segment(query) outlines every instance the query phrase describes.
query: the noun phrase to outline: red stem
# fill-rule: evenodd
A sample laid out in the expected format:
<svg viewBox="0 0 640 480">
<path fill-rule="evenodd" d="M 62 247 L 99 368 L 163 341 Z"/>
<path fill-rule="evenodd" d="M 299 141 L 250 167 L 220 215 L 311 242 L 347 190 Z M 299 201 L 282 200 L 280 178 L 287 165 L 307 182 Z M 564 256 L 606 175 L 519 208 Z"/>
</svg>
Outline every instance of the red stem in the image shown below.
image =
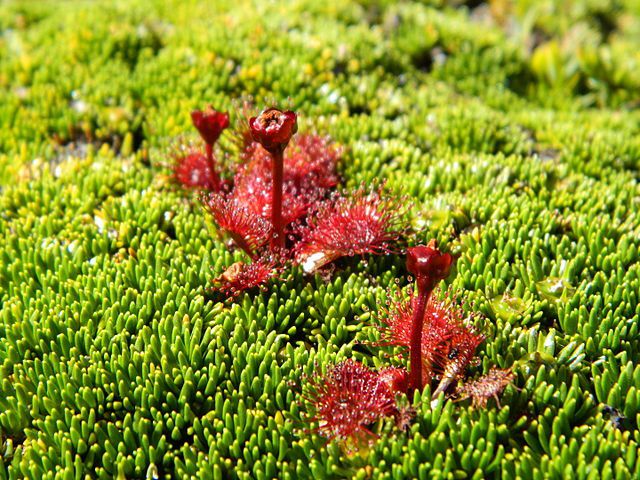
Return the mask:
<svg viewBox="0 0 640 480">
<path fill-rule="evenodd" d="M 252 260 L 255 260 L 255 256 L 249 244 L 243 237 L 238 234 L 234 232 L 229 232 L 229 234 L 237 246 L 247 253 Z"/>
<path fill-rule="evenodd" d="M 209 165 L 212 182 L 215 190 L 218 190 L 220 185 L 220 179 L 216 170 L 214 158 L 213 153 L 213 144 L 205 143 L 206 157 Z"/>
<path fill-rule="evenodd" d="M 414 307 L 412 322 L 412 328 L 410 342 L 410 361 L 409 384 L 409 390 L 413 391 L 417 390 L 421 391 L 424 386 L 423 384 L 422 371 L 423 367 L 422 360 L 422 336 L 425 312 L 433 289 L 431 282 L 426 279 L 417 278 L 418 293 Z"/>
<path fill-rule="evenodd" d="M 277 150 L 271 153 L 273 160 L 272 206 L 272 228 L 271 249 L 275 251 L 284 249 L 285 242 L 284 235 L 284 228 L 282 216 L 282 201 L 283 179 L 283 150 Z"/>
</svg>

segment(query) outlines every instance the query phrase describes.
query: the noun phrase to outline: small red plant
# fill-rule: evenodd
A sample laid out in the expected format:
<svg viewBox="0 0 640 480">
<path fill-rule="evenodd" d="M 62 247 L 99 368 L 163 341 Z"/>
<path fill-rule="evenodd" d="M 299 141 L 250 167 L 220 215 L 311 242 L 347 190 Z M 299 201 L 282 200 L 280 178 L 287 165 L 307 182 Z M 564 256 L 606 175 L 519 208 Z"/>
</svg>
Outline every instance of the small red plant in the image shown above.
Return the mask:
<svg viewBox="0 0 640 480">
<path fill-rule="evenodd" d="M 296 260 L 308 274 L 343 256 L 389 253 L 391 245 L 403 234 L 401 222 L 403 210 L 398 202 L 384 197 L 380 187 L 369 189 L 362 187 L 348 197 L 338 195 L 320 204 L 317 212 L 308 220 L 308 224 L 302 231 L 301 239 L 296 248 Z"/>
<path fill-rule="evenodd" d="M 492 367 L 486 375 L 482 376 L 475 380 L 468 381 L 457 388 L 459 400 L 472 399 L 472 406 L 476 408 L 486 407 L 487 402 L 490 398 L 494 398 L 498 407 L 500 407 L 499 396 L 507 386 L 513 382 L 515 375 L 511 369 L 501 369 Z"/>
<path fill-rule="evenodd" d="M 284 250 L 285 243 L 284 226 L 282 215 L 282 199 L 283 185 L 284 151 L 293 136 L 297 131 L 297 115 L 291 111 L 283 111 L 273 108 L 264 111 L 259 115 L 250 119 L 249 124 L 253 138 L 256 142 L 260 143 L 265 150 L 269 152 L 272 158 L 272 185 L 271 208 L 272 233 L 271 244 L 272 249 Z"/>
<path fill-rule="evenodd" d="M 356 445 L 374 434 L 368 427 L 379 419 L 396 413 L 395 393 L 390 386 L 395 385 L 395 379 L 389 382 L 389 378 L 397 378 L 395 372 L 383 377 L 378 373 L 353 360 L 347 360 L 329 368 L 325 375 L 318 375 L 310 380 L 305 398 L 311 410 L 310 420 L 318 424 L 317 431 L 328 439 L 353 440 Z"/>
<path fill-rule="evenodd" d="M 216 167 L 213 146 L 230 123 L 229 115 L 209 107 L 203 111 L 197 110 L 191 113 L 193 123 L 205 142 L 206 155 L 192 149 L 188 155 L 179 157 L 174 172 L 174 178 L 186 188 L 198 188 L 204 190 L 201 200 L 220 230 L 226 232 L 236 246 L 241 249 L 253 260 L 266 256 L 274 259 L 280 269 L 286 263 L 300 261 L 309 273 L 342 256 L 389 253 L 392 245 L 402 233 L 399 202 L 385 198 L 380 187 L 357 190 L 352 196 L 330 195 L 330 190 L 337 186 L 339 179 L 336 166 L 342 150 L 331 143 L 327 138 L 311 134 L 295 135 L 297 131 L 297 115 L 293 112 L 270 108 L 242 123 L 236 122 L 231 137 L 232 149 L 225 152 L 230 156 L 234 155 L 242 162 L 224 177 L 233 177 L 223 183 Z M 244 281 L 242 285 L 251 285 L 264 276 L 255 275 L 252 281 Z M 229 292 L 224 282 L 217 282 L 221 291 Z M 237 273 L 234 266 L 232 278 Z"/>
<path fill-rule="evenodd" d="M 330 439 L 362 438 L 371 431 L 365 427 L 381 415 L 394 415 L 397 427 L 406 428 L 415 412 L 409 405 L 403 406 L 395 401 L 396 395 L 421 390 L 427 385 L 437 382 L 433 397 L 447 391 L 454 381 L 464 376 L 468 366 L 474 358 L 479 345 L 485 337 L 475 331 L 461 307 L 448 298 L 441 300 L 434 298 L 432 294 L 438 282 L 447 277 L 453 262 L 451 255 L 438 250 L 434 241 L 428 245 L 409 248 L 407 258 L 407 269 L 416 277 L 417 295 L 412 289 L 405 298 L 399 289 L 390 294 L 385 308 L 380 309 L 378 317 L 382 338 L 378 344 L 404 347 L 409 353 L 409 372 L 402 368 L 391 367 L 383 368 L 377 373 L 364 368 L 355 362 L 340 364 L 329 371 L 327 375 L 314 378 L 309 389 L 312 394 L 307 399 L 312 406 L 311 419 L 319 423 L 318 431 Z M 506 376 L 495 373 L 461 391 L 469 395 L 492 394 Z M 381 405 L 371 400 L 379 398 L 380 390 L 375 390 L 376 382 L 385 386 L 388 397 Z M 375 397 L 362 393 L 376 391 Z M 354 377 L 367 380 L 355 382 Z"/>
</svg>

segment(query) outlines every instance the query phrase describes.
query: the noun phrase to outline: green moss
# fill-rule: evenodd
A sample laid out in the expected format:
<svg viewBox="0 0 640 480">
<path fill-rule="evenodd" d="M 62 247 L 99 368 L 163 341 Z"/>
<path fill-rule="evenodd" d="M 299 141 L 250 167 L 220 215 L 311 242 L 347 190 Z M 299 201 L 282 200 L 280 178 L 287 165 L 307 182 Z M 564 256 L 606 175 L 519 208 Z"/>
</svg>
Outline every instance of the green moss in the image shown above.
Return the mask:
<svg viewBox="0 0 640 480">
<path fill-rule="evenodd" d="M 162 477 L 221 478 L 637 478 L 640 413 L 640 294 L 638 188 L 640 116 L 635 108 L 638 95 L 638 2 L 548 1 L 443 2 L 307 1 L 272 3 L 125 0 L 112 2 L 4 2 L 0 9 L 0 405 L 0 478 Z M 450 289 L 486 316 L 482 361 L 471 373 L 515 365 L 518 389 L 508 387 L 500 402 L 482 411 L 444 400 L 432 409 L 429 389 L 412 399 L 418 415 L 406 433 L 380 424 L 380 438 L 370 449 L 351 456 L 305 430 L 298 402 L 299 383 L 319 365 L 352 356 L 372 366 L 390 362 L 384 353 L 365 344 L 375 338 L 370 312 L 397 278 L 406 283 L 402 257 L 343 260 L 330 278 L 306 277 L 297 268 L 265 291 L 222 303 L 207 291 L 211 280 L 242 255 L 228 251 L 199 206 L 167 187 L 159 167 L 177 137 L 189 134 L 189 109 L 209 103 L 225 109 L 245 96 L 294 107 L 300 114 L 300 130 L 324 132 L 346 147 L 341 169 L 348 187 L 383 177 L 392 191 L 413 197 L 412 221 L 420 243 L 434 237 L 460 255 Z"/>
</svg>

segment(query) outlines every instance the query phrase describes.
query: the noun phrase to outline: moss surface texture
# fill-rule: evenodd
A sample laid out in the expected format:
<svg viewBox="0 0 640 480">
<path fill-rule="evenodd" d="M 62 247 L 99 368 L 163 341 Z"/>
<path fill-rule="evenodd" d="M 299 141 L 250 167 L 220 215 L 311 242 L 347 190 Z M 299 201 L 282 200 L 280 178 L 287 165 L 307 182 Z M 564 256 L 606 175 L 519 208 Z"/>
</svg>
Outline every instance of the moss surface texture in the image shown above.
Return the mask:
<svg viewBox="0 0 640 480">
<path fill-rule="evenodd" d="M 286 2 L 124 0 L 120 1 L 4 1 L 0 6 L 0 478 L 236 478 L 631 479 L 640 477 L 640 336 L 640 186 L 640 3 L 636 0 L 432 2 L 334 1 L 297 0 Z M 404 431 L 389 418 L 371 427 L 378 437 L 354 452 L 313 432 L 299 394 L 305 379 L 347 358 L 375 368 L 402 364 L 392 350 L 371 347 L 380 337 L 372 322 L 391 285 L 408 286 L 404 255 L 352 257 L 337 262 L 329 272 L 307 276 L 300 266 L 288 269 L 282 279 L 229 300 L 210 293 L 212 280 L 244 255 L 228 247 L 196 199 L 168 185 L 163 167 L 177 142 L 198 140 L 189 113 L 208 104 L 235 113 L 234 101 L 251 96 L 256 106 L 277 105 L 297 111 L 300 131 L 328 135 L 344 150 L 338 167 L 344 190 L 385 178 L 387 191 L 411 198 L 409 246 L 434 240 L 458 258 L 445 286 L 473 312 L 485 338 L 467 375 L 474 378 L 493 367 L 512 368 L 516 377 L 499 398 L 481 408 L 442 396 L 432 404 L 433 385 L 407 399 L 417 412 Z M 233 149 L 228 136 L 221 136 L 221 148 Z"/>
</svg>

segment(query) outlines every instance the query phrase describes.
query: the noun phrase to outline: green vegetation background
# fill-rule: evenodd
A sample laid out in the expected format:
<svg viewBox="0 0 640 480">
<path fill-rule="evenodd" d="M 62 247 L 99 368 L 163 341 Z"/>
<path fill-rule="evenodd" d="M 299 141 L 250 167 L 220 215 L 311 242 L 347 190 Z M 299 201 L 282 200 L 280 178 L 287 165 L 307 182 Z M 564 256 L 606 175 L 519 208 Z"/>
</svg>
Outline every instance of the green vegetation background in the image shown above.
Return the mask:
<svg viewBox="0 0 640 480">
<path fill-rule="evenodd" d="M 168 477 L 217 478 L 639 478 L 640 388 L 639 298 L 640 196 L 640 1 L 634 0 L 445 2 L 332 1 L 296 0 L 288 2 L 118 0 L 114 1 L 4 1 L 0 14 L 0 478 Z M 388 364 L 386 354 L 360 343 L 376 337 L 370 312 L 396 278 L 405 279 L 402 257 L 344 261 L 329 279 L 294 273 L 265 291 L 223 304 L 206 292 L 212 278 L 242 255 L 228 252 L 200 207 L 167 187 L 157 166 L 180 135 L 194 140 L 188 112 L 209 102 L 225 110 L 234 99 L 251 94 L 260 106 L 267 100 L 294 107 L 301 115 L 301 130 L 327 133 L 347 148 L 341 168 L 347 186 L 385 177 L 391 191 L 413 197 L 412 219 L 420 242 L 434 237 L 461 256 L 450 284 L 453 291 L 486 315 L 482 361 L 471 374 L 516 364 L 518 389 L 508 388 L 498 406 L 475 412 L 465 403 L 446 402 L 431 410 L 428 390 L 414 400 L 418 415 L 406 434 L 381 424 L 381 437 L 371 449 L 350 457 L 317 436 L 303 433 L 296 385 L 318 365 L 353 356 L 371 365 Z"/>
</svg>

